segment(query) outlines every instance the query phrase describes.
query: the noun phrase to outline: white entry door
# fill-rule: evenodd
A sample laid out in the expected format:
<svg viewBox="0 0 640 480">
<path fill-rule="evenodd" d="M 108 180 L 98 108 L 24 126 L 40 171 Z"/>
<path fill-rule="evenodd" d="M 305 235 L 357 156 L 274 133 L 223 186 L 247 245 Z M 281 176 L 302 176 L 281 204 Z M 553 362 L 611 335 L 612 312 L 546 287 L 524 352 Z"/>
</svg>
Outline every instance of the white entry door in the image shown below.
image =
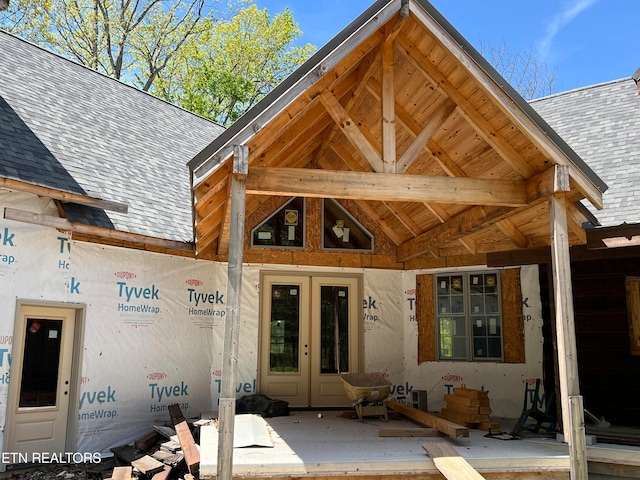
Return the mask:
<svg viewBox="0 0 640 480">
<path fill-rule="evenodd" d="M 358 372 L 360 365 L 361 309 L 362 301 L 360 276 L 348 276 L 264 274 L 261 283 L 261 346 L 259 391 L 272 398 L 287 401 L 294 407 L 346 406 L 350 404 L 341 379 L 342 374 Z"/>
<path fill-rule="evenodd" d="M 73 354 L 75 317 L 76 310 L 68 308 L 25 306 L 20 306 L 14 337 L 9 395 L 9 409 L 7 413 L 7 421 L 5 451 L 24 454 L 30 459 L 33 454 L 65 452 Z"/>
</svg>

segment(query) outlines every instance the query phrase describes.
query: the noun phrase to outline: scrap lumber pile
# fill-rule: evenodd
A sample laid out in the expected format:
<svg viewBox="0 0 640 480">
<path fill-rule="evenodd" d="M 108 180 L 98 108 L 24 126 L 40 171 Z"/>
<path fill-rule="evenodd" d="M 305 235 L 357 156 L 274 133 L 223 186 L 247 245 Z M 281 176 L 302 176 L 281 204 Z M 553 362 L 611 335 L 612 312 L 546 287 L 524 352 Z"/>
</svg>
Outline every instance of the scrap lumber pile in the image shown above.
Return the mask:
<svg viewBox="0 0 640 480">
<path fill-rule="evenodd" d="M 445 394 L 444 399 L 447 406 L 441 410 L 442 417 L 448 420 L 467 427 L 486 431 L 491 430 L 499 430 L 499 424 L 490 420 L 491 407 L 487 391 L 464 388 L 455 388 L 453 394 Z"/>
<path fill-rule="evenodd" d="M 124 445 L 112 448 L 113 458 L 106 462 L 103 462 L 92 472 L 103 479 L 122 480 L 172 480 L 176 479 L 185 480 L 192 480 L 198 477 L 200 457 L 199 447 L 194 438 L 195 427 L 214 420 L 202 420 L 190 425 L 183 416 L 178 404 L 169 406 L 172 426 L 162 425 L 154 425 L 152 431 L 137 440 L 132 444 Z"/>
</svg>

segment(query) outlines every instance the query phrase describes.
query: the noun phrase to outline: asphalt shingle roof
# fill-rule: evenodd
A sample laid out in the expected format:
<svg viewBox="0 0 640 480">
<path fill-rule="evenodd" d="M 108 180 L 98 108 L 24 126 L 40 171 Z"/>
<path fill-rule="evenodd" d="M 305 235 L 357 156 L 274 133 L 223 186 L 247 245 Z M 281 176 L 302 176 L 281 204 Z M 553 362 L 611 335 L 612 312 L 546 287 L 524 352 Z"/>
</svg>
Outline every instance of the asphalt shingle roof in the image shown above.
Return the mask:
<svg viewBox="0 0 640 480">
<path fill-rule="evenodd" d="M 585 204 L 600 222 L 602 226 L 615 226 L 624 223 L 640 223 L 640 96 L 634 80 L 628 78 L 590 86 L 546 97 L 530 102 L 532 106 L 547 122 L 596 173 L 610 187 L 603 195 L 604 209 L 599 211 L 586 202 Z"/>
<path fill-rule="evenodd" d="M 65 206 L 69 219 L 144 235 L 180 241 L 193 241 L 191 197 L 189 171 L 186 162 L 223 131 L 222 127 L 134 88 L 56 55 L 0 30 L 0 176 L 74 193 L 85 194 L 128 204 L 128 215 L 75 205 Z"/>
</svg>

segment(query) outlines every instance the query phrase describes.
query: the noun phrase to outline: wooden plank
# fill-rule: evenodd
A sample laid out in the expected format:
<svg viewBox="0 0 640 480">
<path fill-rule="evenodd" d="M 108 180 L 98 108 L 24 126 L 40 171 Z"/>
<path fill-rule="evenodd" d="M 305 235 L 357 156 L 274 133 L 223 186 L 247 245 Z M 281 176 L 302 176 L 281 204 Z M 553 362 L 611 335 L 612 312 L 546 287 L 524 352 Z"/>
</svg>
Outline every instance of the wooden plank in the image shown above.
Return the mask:
<svg viewBox="0 0 640 480">
<path fill-rule="evenodd" d="M 161 462 L 148 455 L 146 455 L 134 461 L 131 464 L 133 468 L 145 475 L 152 475 L 159 472 L 164 470 L 165 465 Z"/>
<path fill-rule="evenodd" d="M 119 467 L 114 467 L 111 477 L 112 480 L 129 480 L 133 477 L 131 476 L 132 472 L 132 466 L 121 466 Z"/>
<path fill-rule="evenodd" d="M 39 225 L 90 235 L 95 235 L 96 237 L 112 239 L 138 244 L 151 245 L 164 248 L 188 251 L 193 252 L 193 245 L 187 243 L 126 232 L 108 228 L 84 224 L 85 223 L 72 222 L 64 218 L 45 215 L 9 208 L 4 208 L 4 218 L 25 223 Z"/>
<path fill-rule="evenodd" d="M 182 449 L 187 467 L 190 473 L 195 473 L 198 469 L 200 461 L 200 453 L 186 421 L 184 421 L 175 426 L 177 435 Z"/>
<path fill-rule="evenodd" d="M 381 427 L 378 431 L 378 437 L 430 437 L 443 436 L 443 433 L 434 428 L 414 427 Z"/>
<path fill-rule="evenodd" d="M 463 388 L 454 388 L 454 394 L 464 397 L 472 399 L 488 399 L 488 391 L 479 390 Z"/>
<path fill-rule="evenodd" d="M 168 465 L 164 465 L 162 471 L 160 471 L 153 475 L 152 480 L 167 480 L 169 477 L 171 473 L 172 469 L 172 467 Z"/>
<path fill-rule="evenodd" d="M 0 178 L 0 188 L 5 188 L 11 190 L 16 190 L 33 194 L 40 196 L 49 198 L 63 202 L 68 202 L 126 214 L 128 213 L 128 205 L 124 203 L 102 199 L 95 197 L 56 190 L 51 188 L 33 185 L 16 180 L 5 178 Z"/>
<path fill-rule="evenodd" d="M 250 169 L 247 179 L 247 193 L 257 195 L 299 196 L 329 198 L 345 198 L 358 200 L 398 201 L 411 202 L 439 202 L 476 205 L 522 207 L 527 204 L 526 184 L 522 181 L 480 178 L 414 175 L 403 175 L 383 173 L 299 168 L 257 168 Z"/>
<path fill-rule="evenodd" d="M 468 428 L 447 420 L 439 416 L 428 413 L 414 408 L 404 404 L 396 400 L 391 400 L 387 402 L 387 407 L 392 409 L 420 423 L 436 429 L 441 432 L 455 438 L 465 438 L 469 437 L 469 433 Z"/>
<path fill-rule="evenodd" d="M 432 459 L 439 471 L 449 480 L 476 480 L 486 478 L 481 475 L 462 457 L 461 457 L 453 447 L 444 442 L 430 442 L 422 444 L 422 447 Z"/>
<path fill-rule="evenodd" d="M 163 436 L 158 432 L 154 430 L 134 441 L 134 448 L 139 451 L 148 450 L 152 446 L 156 444 Z"/>
</svg>

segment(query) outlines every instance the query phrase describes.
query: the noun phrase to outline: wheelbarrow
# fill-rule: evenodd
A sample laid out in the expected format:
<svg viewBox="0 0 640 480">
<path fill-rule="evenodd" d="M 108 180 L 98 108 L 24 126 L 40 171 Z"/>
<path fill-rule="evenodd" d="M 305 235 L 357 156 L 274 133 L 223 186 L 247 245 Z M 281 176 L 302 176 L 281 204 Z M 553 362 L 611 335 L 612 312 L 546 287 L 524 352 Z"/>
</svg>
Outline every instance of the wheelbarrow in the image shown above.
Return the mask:
<svg viewBox="0 0 640 480">
<path fill-rule="evenodd" d="M 388 420 L 386 404 L 386 400 L 390 393 L 391 383 L 384 378 L 375 374 L 356 373 L 343 375 L 342 379 L 347 396 L 356 410 L 360 422 L 362 422 L 364 416 L 380 416 L 384 421 Z"/>
</svg>

